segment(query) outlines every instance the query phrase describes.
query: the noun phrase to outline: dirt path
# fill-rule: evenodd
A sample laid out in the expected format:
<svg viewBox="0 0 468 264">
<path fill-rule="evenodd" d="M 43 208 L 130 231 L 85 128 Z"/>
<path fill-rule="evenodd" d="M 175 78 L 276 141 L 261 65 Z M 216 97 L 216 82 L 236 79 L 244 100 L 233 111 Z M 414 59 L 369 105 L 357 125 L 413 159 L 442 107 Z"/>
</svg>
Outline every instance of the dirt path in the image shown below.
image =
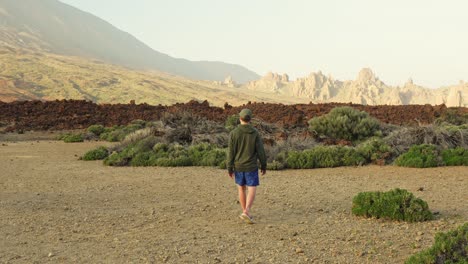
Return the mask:
<svg viewBox="0 0 468 264">
<path fill-rule="evenodd" d="M 468 220 L 468 167 L 453 167 L 429 169 L 406 169 L 391 166 L 305 170 L 292 170 L 280 172 L 270 172 L 262 178 L 253 212 L 257 223 L 253 225 L 246 225 L 237 218 L 240 212 L 235 185 L 222 170 L 210 168 L 116 168 L 103 166 L 101 162 L 86 162 L 77 160 L 77 156 L 101 143 L 82 143 L 72 144 L 43 141 L 39 142 L 0 143 L 0 263 L 42 263 L 46 262 L 77 263 L 163 263 L 245 263 L 401 263 L 410 255 L 432 245 L 435 232 L 452 229 Z M 351 215 L 350 210 L 353 196 L 360 191 L 387 190 L 396 187 L 405 188 L 427 201 L 432 210 L 441 212 L 437 220 L 424 223 L 405 223 L 357 218 Z M 424 192 L 416 191 L 420 187 L 424 187 Z"/>
</svg>

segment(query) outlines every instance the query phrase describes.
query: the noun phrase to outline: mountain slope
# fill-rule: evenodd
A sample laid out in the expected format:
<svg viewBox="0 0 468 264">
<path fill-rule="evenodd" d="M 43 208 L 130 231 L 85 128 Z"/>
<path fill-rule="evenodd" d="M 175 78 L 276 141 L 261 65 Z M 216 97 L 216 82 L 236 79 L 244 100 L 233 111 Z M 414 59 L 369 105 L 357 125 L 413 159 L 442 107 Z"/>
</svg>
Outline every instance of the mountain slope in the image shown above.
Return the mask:
<svg viewBox="0 0 468 264">
<path fill-rule="evenodd" d="M 195 62 L 183 59 L 173 58 L 165 54 L 155 51 L 131 35 L 116 28 L 105 21 L 91 14 L 79 10 L 56 0 L 0 0 L 0 44 L 18 47 L 33 48 L 63 55 L 79 56 L 99 59 L 109 63 L 121 65 L 137 69 L 153 69 L 194 79 L 221 81 L 229 75 L 237 82 L 243 83 L 260 78 L 257 74 L 241 66 L 219 62 L 211 62 L 205 61 Z"/>
<path fill-rule="evenodd" d="M 392 105 L 425 104 L 437 105 L 444 104 L 450 107 L 468 107 L 468 83 L 460 82 L 460 84 L 436 89 L 429 89 L 416 85 L 410 80 L 402 87 L 392 87 L 387 85 L 377 78 L 370 69 L 362 69 L 355 80 L 343 81 L 335 80 L 330 76 L 325 76 L 321 72 L 313 73 L 306 77 L 290 81 L 286 74 L 280 75 L 273 73 L 269 73 L 259 80 L 250 82 L 243 87 L 254 92 L 258 91 L 267 92 L 279 95 L 290 96 L 303 99 L 307 98 L 316 103 L 337 102 L 347 103 L 349 102 L 366 105 Z"/>
<path fill-rule="evenodd" d="M 88 60 L 78 57 L 65 56 L 8 47 L 0 47 L 0 101 L 9 102 L 19 100 L 84 99 L 99 103 L 129 103 L 132 99 L 137 103 L 159 104 L 168 105 L 176 103 L 185 103 L 191 100 L 208 100 L 212 105 L 221 106 L 226 102 L 232 105 L 240 105 L 249 101 L 285 103 L 306 102 L 293 97 L 279 97 L 273 94 L 258 92 L 254 94 L 250 91 L 240 88 L 232 88 L 223 86 L 211 81 L 198 81 L 154 71 L 140 71 L 132 70 L 119 66 L 106 64 L 101 62 Z"/>
</svg>

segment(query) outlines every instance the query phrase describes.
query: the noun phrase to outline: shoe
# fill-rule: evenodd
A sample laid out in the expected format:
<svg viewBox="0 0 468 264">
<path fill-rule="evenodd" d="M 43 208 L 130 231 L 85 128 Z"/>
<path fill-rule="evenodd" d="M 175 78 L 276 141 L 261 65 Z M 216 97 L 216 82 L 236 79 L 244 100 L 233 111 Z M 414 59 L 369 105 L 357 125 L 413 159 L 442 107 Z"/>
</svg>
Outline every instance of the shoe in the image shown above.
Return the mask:
<svg viewBox="0 0 468 264">
<path fill-rule="evenodd" d="M 244 214 L 242 214 L 238 217 L 243 220 L 247 223 L 250 224 L 254 224 L 253 218 L 243 213 Z"/>
</svg>

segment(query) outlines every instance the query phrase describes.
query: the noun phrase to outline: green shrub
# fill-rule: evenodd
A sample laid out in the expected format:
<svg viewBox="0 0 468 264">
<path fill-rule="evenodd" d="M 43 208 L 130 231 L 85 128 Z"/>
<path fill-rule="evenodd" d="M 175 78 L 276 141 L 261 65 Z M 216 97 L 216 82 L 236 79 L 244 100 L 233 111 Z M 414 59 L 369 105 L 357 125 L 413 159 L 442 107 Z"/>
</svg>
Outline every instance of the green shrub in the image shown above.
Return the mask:
<svg viewBox="0 0 468 264">
<path fill-rule="evenodd" d="M 173 167 L 184 166 L 192 166 L 193 164 L 192 160 L 189 156 L 187 149 L 183 146 L 178 144 L 173 144 L 169 145 L 161 143 L 157 143 L 153 148 L 153 155 L 149 162 L 151 166 Z"/>
<path fill-rule="evenodd" d="M 325 168 L 342 166 L 343 164 L 342 158 L 344 153 L 343 151 L 340 151 L 344 148 L 337 146 L 318 146 L 311 151 L 310 156 L 314 158 L 315 167 L 320 168 Z"/>
<path fill-rule="evenodd" d="M 166 167 L 181 166 L 214 166 L 222 168 L 226 168 L 226 150 L 218 148 L 212 145 L 204 143 L 187 147 L 177 144 L 173 144 L 157 143 L 157 138 L 152 135 L 137 142 L 127 145 L 124 149 L 119 152 L 114 152 L 104 160 L 104 164 L 112 166 L 124 166 L 128 165 L 135 166 L 162 166 Z"/>
<path fill-rule="evenodd" d="M 99 136 L 104 132 L 105 132 L 105 130 L 104 126 L 100 125 L 92 125 L 88 127 L 87 131 L 94 134 L 94 135 Z"/>
<path fill-rule="evenodd" d="M 63 137 L 63 141 L 67 143 L 83 142 L 84 140 L 83 135 L 81 134 L 68 134 Z"/>
<path fill-rule="evenodd" d="M 390 146 L 385 143 L 382 139 L 378 138 L 373 138 L 368 140 L 357 146 L 357 152 L 365 159 L 367 163 L 377 163 L 382 160 L 384 165 L 385 161 L 385 160 L 391 156 L 391 150 Z"/>
<path fill-rule="evenodd" d="M 366 112 L 355 109 L 351 107 L 336 107 L 330 111 L 327 115 L 313 118 L 309 121 L 309 130 L 315 132 L 320 136 L 324 136 L 336 139 L 341 139 L 353 141 L 360 140 L 373 136 L 377 136 L 381 135 L 380 125 L 377 120 L 369 116 Z"/>
<path fill-rule="evenodd" d="M 234 129 L 240 124 L 239 116 L 240 115 L 236 114 L 228 117 L 225 124 L 225 128 L 229 131 L 233 130 Z"/>
<path fill-rule="evenodd" d="M 364 157 L 355 149 L 357 148 L 347 147 L 341 147 L 342 155 L 342 165 L 339 166 L 361 166 L 367 163 L 368 163 Z"/>
<path fill-rule="evenodd" d="M 227 156 L 226 150 L 218 148 L 212 145 L 205 143 L 200 144 L 189 147 L 188 153 L 193 162 L 193 165 L 198 166 L 215 166 L 219 167 L 226 160 Z"/>
<path fill-rule="evenodd" d="M 296 151 L 292 151 L 288 153 L 288 156 L 286 162 L 287 162 L 287 166 L 288 168 L 297 169 L 310 169 L 315 167 L 314 159 L 310 150 L 306 150 L 301 152 Z"/>
<path fill-rule="evenodd" d="M 220 169 L 227 169 L 227 161 L 225 160 L 221 162 L 218 167 Z"/>
<path fill-rule="evenodd" d="M 152 153 L 150 152 L 140 152 L 142 153 L 137 153 L 130 161 L 130 165 L 133 166 L 150 166 L 150 158 Z"/>
<path fill-rule="evenodd" d="M 162 143 L 156 143 L 153 147 L 153 151 L 157 153 L 162 152 L 167 152 L 169 148 L 168 144 Z"/>
<path fill-rule="evenodd" d="M 96 160 L 102 160 L 109 156 L 108 149 L 102 146 L 92 150 L 86 152 L 82 158 L 82 159 L 87 161 Z"/>
<path fill-rule="evenodd" d="M 406 221 L 411 222 L 424 221 L 433 219 L 433 214 L 429 211 L 427 203 L 421 199 L 415 198 L 413 194 L 405 190 L 399 188 L 386 192 L 361 192 L 353 198 L 352 214 L 360 216 L 380 218 Z"/>
<path fill-rule="evenodd" d="M 156 162 L 152 164 L 153 166 L 170 167 L 190 166 L 192 166 L 193 165 L 192 160 L 188 157 L 180 157 L 176 158 L 160 158 L 155 161 Z"/>
<path fill-rule="evenodd" d="M 110 142 L 119 142 L 122 138 L 123 140 L 124 136 L 121 130 L 115 130 L 109 129 L 109 130 L 102 133 L 101 132 L 100 139 L 103 140 Z"/>
<path fill-rule="evenodd" d="M 438 160 L 438 152 L 435 145 L 423 144 L 421 145 L 415 145 L 410 148 L 407 152 L 401 155 L 395 160 L 395 164 L 399 166 L 408 167 L 420 168 L 437 167 L 439 163 Z"/>
<path fill-rule="evenodd" d="M 468 166 L 468 149 L 465 149 L 461 147 L 458 147 L 454 149 L 449 149 L 442 151 L 442 159 L 445 165 L 448 166 Z"/>
<path fill-rule="evenodd" d="M 110 166 L 128 166 L 131 160 L 131 156 L 128 155 L 128 151 L 125 150 L 119 153 L 117 152 L 114 152 L 104 159 L 104 164 Z"/>
<path fill-rule="evenodd" d="M 288 168 L 299 169 L 322 168 L 336 167 L 343 166 L 353 166 L 365 164 L 365 160 L 355 149 L 350 147 L 336 146 L 318 146 L 318 147 L 300 152 L 295 151 L 289 152 L 286 161 Z"/>
<path fill-rule="evenodd" d="M 267 163 L 267 170 L 283 170 L 285 168 L 285 164 L 281 162 L 274 160 L 271 162 Z"/>
<path fill-rule="evenodd" d="M 404 264 L 421 264 L 444 263 L 468 263 L 468 223 L 466 223 L 455 230 L 444 233 L 437 233 L 435 237 L 435 241 L 433 246 L 426 250 L 416 254 L 410 257 Z"/>
</svg>

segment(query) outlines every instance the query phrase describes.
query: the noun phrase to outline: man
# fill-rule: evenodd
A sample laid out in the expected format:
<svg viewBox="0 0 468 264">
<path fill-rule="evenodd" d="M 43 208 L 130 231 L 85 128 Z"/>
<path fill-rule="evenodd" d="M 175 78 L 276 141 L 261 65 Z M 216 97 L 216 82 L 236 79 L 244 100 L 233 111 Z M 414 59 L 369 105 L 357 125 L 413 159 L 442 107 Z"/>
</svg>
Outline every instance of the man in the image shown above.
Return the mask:
<svg viewBox="0 0 468 264">
<path fill-rule="evenodd" d="M 266 157 L 263 145 L 262 139 L 258 132 L 250 123 L 253 116 L 252 111 L 248 109 L 243 109 L 239 115 L 241 124 L 230 133 L 228 148 L 227 163 L 228 173 L 231 178 L 235 177 L 235 181 L 238 186 L 239 198 L 243 212 L 239 217 L 248 223 L 253 224 L 253 220 L 250 211 L 254 201 L 256 192 L 256 188 L 259 184 L 258 166 L 257 159 L 260 161 L 261 168 L 260 169 L 263 176 L 266 172 Z M 246 189 L 249 192 L 246 194 Z"/>
</svg>

